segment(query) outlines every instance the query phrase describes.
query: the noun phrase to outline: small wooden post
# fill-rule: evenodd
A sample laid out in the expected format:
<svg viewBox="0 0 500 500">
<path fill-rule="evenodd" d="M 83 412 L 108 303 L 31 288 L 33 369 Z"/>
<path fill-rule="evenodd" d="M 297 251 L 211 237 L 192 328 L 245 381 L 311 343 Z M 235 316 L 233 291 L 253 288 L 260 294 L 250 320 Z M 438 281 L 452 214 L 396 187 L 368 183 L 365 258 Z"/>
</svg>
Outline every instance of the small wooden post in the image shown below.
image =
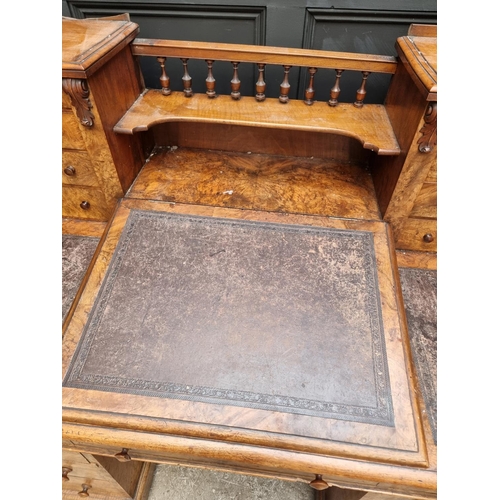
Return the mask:
<svg viewBox="0 0 500 500">
<path fill-rule="evenodd" d="M 265 64 L 259 63 L 258 65 L 258 69 L 259 73 L 258 80 L 256 83 L 256 92 L 255 99 L 260 102 L 265 100 L 265 91 L 266 85 L 264 79 L 264 74 Z"/>
<path fill-rule="evenodd" d="M 338 103 L 338 98 L 340 94 L 341 89 L 340 88 L 340 79 L 343 72 L 343 70 L 336 70 L 336 78 L 335 83 L 330 92 L 330 99 L 328 102 L 329 105 L 333 107 L 337 105 Z"/>
<path fill-rule="evenodd" d="M 371 72 L 363 71 L 362 74 L 363 75 L 361 87 L 358 90 L 356 96 L 356 101 L 352 104 L 354 104 L 354 106 L 359 108 L 363 106 L 363 102 L 365 98 L 366 94 L 366 84 L 367 78 L 370 73 Z"/>
<path fill-rule="evenodd" d="M 166 59 L 166 57 L 157 57 L 157 61 L 160 63 L 161 71 L 160 81 L 162 89 L 162 94 L 167 96 L 171 94 L 171 90 L 169 87 L 170 83 L 170 79 L 166 73 L 165 65 Z"/>
<path fill-rule="evenodd" d="M 284 79 L 280 86 L 280 92 L 279 101 L 284 104 L 288 103 L 289 99 L 288 94 L 289 94 L 290 86 L 288 78 L 289 78 L 289 73 L 291 66 L 283 66 L 284 68 Z"/>
<path fill-rule="evenodd" d="M 206 60 L 206 61 L 208 68 L 208 75 L 206 79 L 206 86 L 207 90 L 206 93 L 209 98 L 216 98 L 215 85 L 216 82 L 212 72 L 213 62 L 215 61 L 211 60 Z"/>
<path fill-rule="evenodd" d="M 238 68 L 239 62 L 232 62 L 233 68 L 233 77 L 231 81 L 231 95 L 234 100 L 238 100 L 240 99 L 241 95 L 240 91 L 241 83 L 238 76 Z"/>
<path fill-rule="evenodd" d="M 305 91 L 305 98 L 304 102 L 308 105 L 312 105 L 314 103 L 313 99 L 315 94 L 313 83 L 314 83 L 314 76 L 317 71 L 317 68 L 309 67 L 308 70 L 310 76 L 309 81 L 309 85 L 307 89 Z"/>
<path fill-rule="evenodd" d="M 183 90 L 185 97 L 190 97 L 193 95 L 193 91 L 191 87 L 191 83 L 192 79 L 189 74 L 188 71 L 187 65 L 188 59 L 181 59 L 184 69 L 184 73 L 182 78 L 183 86 Z"/>
</svg>

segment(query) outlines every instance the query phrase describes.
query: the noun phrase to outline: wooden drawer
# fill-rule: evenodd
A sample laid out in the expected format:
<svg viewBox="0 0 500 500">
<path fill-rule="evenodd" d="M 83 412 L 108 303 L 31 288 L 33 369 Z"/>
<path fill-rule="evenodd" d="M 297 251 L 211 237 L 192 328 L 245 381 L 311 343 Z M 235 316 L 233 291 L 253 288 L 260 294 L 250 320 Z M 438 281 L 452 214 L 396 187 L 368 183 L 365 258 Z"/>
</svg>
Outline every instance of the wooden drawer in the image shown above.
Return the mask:
<svg viewBox="0 0 500 500">
<path fill-rule="evenodd" d="M 107 498 L 129 500 L 146 500 L 154 472 L 154 464 L 133 461 L 127 462 L 120 462 L 114 458 L 94 455 L 88 453 L 63 450 L 62 459 L 62 467 L 71 469 L 67 474 L 67 479 L 63 479 L 62 485 L 63 493 L 63 498 L 82 498 L 77 494 L 84 489 L 83 485 L 87 485 L 89 498 Z"/>
<path fill-rule="evenodd" d="M 396 248 L 400 249 L 420 251 L 435 252 L 437 251 L 437 220 L 429 219 L 410 219 L 404 220 L 396 237 Z M 424 239 L 424 236 L 428 234 L 432 236 L 432 241 L 427 243 Z"/>
<path fill-rule="evenodd" d="M 62 111 L 62 149 L 70 149 L 85 150 L 86 146 L 81 132 L 79 127 L 79 123 L 72 111 Z"/>
<path fill-rule="evenodd" d="M 437 183 L 424 183 L 421 188 L 420 192 L 415 200 L 414 205 L 410 213 L 409 217 L 414 218 L 430 218 L 437 219 Z"/>
<path fill-rule="evenodd" d="M 132 498 L 115 480 L 109 473 L 92 455 L 74 452 L 63 451 L 63 456 L 62 467 L 72 469 L 67 474 L 67 480 L 63 480 L 63 490 L 77 494 L 84 489 L 84 485 L 88 486 L 89 499 L 96 495 L 110 496 L 114 498 L 127 499 Z"/>
<path fill-rule="evenodd" d="M 96 220 L 107 220 L 111 214 L 113 208 L 109 208 L 103 193 L 98 189 L 92 187 L 72 186 L 62 186 L 62 217 L 89 219 Z M 83 201 L 89 203 L 89 209 L 84 209 L 81 205 Z"/>
<path fill-rule="evenodd" d="M 425 182 L 437 182 L 437 158 L 435 154 L 433 158 L 431 161 L 431 165 Z"/>
<path fill-rule="evenodd" d="M 62 156 L 62 183 L 66 185 L 94 186 L 99 187 L 99 182 L 94 170 L 90 157 L 86 151 L 63 151 Z"/>
<path fill-rule="evenodd" d="M 68 94 L 65 93 L 67 92 L 62 91 L 62 109 L 65 110 L 71 110 L 72 106 L 71 105 L 71 99 Z"/>
<path fill-rule="evenodd" d="M 108 498 L 128 500 L 132 498 L 112 479 L 104 480 L 92 477 L 90 475 L 78 476 L 70 473 L 67 477 L 71 478 L 63 483 L 63 490 L 77 494 L 78 499 L 82 497 L 77 493 L 81 492 L 87 485 L 87 492 L 90 499 L 96 495 L 101 495 Z"/>
</svg>

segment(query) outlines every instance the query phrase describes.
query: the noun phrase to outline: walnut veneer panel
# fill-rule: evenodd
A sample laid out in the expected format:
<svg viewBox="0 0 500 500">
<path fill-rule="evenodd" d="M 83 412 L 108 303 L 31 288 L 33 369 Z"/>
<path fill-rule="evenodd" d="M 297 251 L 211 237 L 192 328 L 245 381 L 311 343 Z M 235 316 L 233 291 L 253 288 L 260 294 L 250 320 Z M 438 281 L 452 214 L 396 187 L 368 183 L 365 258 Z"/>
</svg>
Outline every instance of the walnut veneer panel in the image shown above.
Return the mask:
<svg viewBox="0 0 500 500">
<path fill-rule="evenodd" d="M 62 115 L 62 146 L 64 149 L 68 149 L 85 150 L 86 146 L 77 119 L 71 110 L 67 111 L 63 110 Z"/>
<path fill-rule="evenodd" d="M 134 198 L 196 204 L 291 213 L 299 213 L 363 219 L 380 219 L 371 177 L 364 167 L 328 159 L 212 151 L 188 148 L 156 148 L 126 196 Z"/>
<path fill-rule="evenodd" d="M 95 173 L 90 155 L 85 151 L 62 151 L 62 183 L 70 185 L 99 186 L 99 181 Z"/>
<path fill-rule="evenodd" d="M 433 219 L 408 218 L 401 221 L 397 236 L 395 238 L 397 248 L 411 250 L 427 252 L 437 252 L 437 221 Z M 428 234 L 432 235 L 432 241 L 426 242 L 423 237 Z"/>
<path fill-rule="evenodd" d="M 62 213 L 63 217 L 74 218 L 81 218 L 97 220 L 108 220 L 112 210 L 108 208 L 105 197 L 101 191 L 92 187 L 78 186 L 70 186 L 66 185 L 62 187 L 62 202 L 63 200 Z M 88 207 L 82 208 L 81 204 L 87 201 Z"/>
<path fill-rule="evenodd" d="M 411 217 L 432 218 L 437 219 L 437 183 L 424 183 L 415 201 L 409 216 Z"/>
<path fill-rule="evenodd" d="M 419 491 L 424 498 L 435 495 L 435 470 L 430 469 L 414 387 L 407 334 L 399 289 L 395 255 L 386 223 L 250 211 L 126 199 L 120 202 L 65 334 L 63 348 L 63 436 L 77 446 L 105 450 L 107 455 L 128 447 L 133 458 L 197 463 L 306 478 L 322 473 L 327 481 L 382 491 Z"/>
</svg>

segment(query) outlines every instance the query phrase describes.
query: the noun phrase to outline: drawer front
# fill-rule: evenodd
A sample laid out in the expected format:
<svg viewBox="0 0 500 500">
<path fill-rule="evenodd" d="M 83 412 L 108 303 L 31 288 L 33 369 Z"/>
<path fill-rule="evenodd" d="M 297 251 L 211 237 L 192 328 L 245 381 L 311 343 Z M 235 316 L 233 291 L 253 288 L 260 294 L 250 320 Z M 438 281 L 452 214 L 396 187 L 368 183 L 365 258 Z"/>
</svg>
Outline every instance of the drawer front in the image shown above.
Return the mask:
<svg viewBox="0 0 500 500">
<path fill-rule="evenodd" d="M 63 151 L 62 156 L 62 182 L 64 185 L 99 186 L 99 182 L 94 170 L 90 157 L 86 151 Z"/>
<path fill-rule="evenodd" d="M 77 499 L 82 497 L 78 493 L 86 490 L 88 494 L 88 498 L 91 499 L 95 496 L 100 495 L 106 498 L 108 498 L 128 500 L 132 498 L 111 478 L 108 480 L 103 480 L 98 478 L 94 478 L 89 475 L 80 476 L 72 475 L 71 473 L 67 476 L 71 479 L 64 481 L 62 487 L 64 491 L 71 492 L 76 495 Z"/>
<path fill-rule="evenodd" d="M 75 186 L 63 186 L 62 191 L 62 217 L 98 220 L 108 220 L 112 210 L 107 205 L 106 200 L 102 192 L 98 189 L 89 187 Z"/>
<path fill-rule="evenodd" d="M 430 218 L 437 219 L 437 183 L 424 183 L 415 201 L 409 216 L 412 218 Z"/>
<path fill-rule="evenodd" d="M 86 146 L 81 132 L 80 130 L 78 121 L 72 111 L 62 111 L 62 145 L 63 149 L 72 149 L 85 150 Z"/>
<path fill-rule="evenodd" d="M 433 158 L 433 160 L 432 158 L 430 169 L 429 171 L 425 182 L 437 182 L 437 158 L 435 154 Z"/>
<path fill-rule="evenodd" d="M 396 238 L 396 249 L 433 252 L 437 252 L 437 220 L 428 219 L 406 219 L 401 225 Z"/>
<path fill-rule="evenodd" d="M 63 472 L 63 477 L 62 488 L 67 492 L 72 492 L 77 494 L 84 489 L 83 485 L 88 485 L 88 490 L 89 498 L 98 495 L 111 496 L 115 498 L 129 499 L 131 497 L 127 493 L 113 478 L 103 466 L 91 454 L 74 452 L 63 450 L 62 462 Z M 64 467 L 71 470 L 64 475 Z"/>
<path fill-rule="evenodd" d="M 67 93 L 63 91 L 62 92 L 62 109 L 65 110 L 71 110 L 71 99 Z"/>
</svg>

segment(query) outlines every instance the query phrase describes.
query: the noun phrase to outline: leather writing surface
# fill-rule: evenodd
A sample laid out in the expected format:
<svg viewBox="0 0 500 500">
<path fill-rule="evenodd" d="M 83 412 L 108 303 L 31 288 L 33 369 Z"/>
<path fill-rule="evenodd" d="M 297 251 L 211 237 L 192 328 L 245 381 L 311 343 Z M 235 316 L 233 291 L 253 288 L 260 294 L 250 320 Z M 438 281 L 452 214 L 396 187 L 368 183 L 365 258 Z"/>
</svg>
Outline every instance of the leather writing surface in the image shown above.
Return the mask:
<svg viewBox="0 0 500 500">
<path fill-rule="evenodd" d="M 65 386 L 230 405 L 393 426 L 393 414 L 372 233 L 366 232 L 132 210 L 64 382 Z"/>
</svg>

